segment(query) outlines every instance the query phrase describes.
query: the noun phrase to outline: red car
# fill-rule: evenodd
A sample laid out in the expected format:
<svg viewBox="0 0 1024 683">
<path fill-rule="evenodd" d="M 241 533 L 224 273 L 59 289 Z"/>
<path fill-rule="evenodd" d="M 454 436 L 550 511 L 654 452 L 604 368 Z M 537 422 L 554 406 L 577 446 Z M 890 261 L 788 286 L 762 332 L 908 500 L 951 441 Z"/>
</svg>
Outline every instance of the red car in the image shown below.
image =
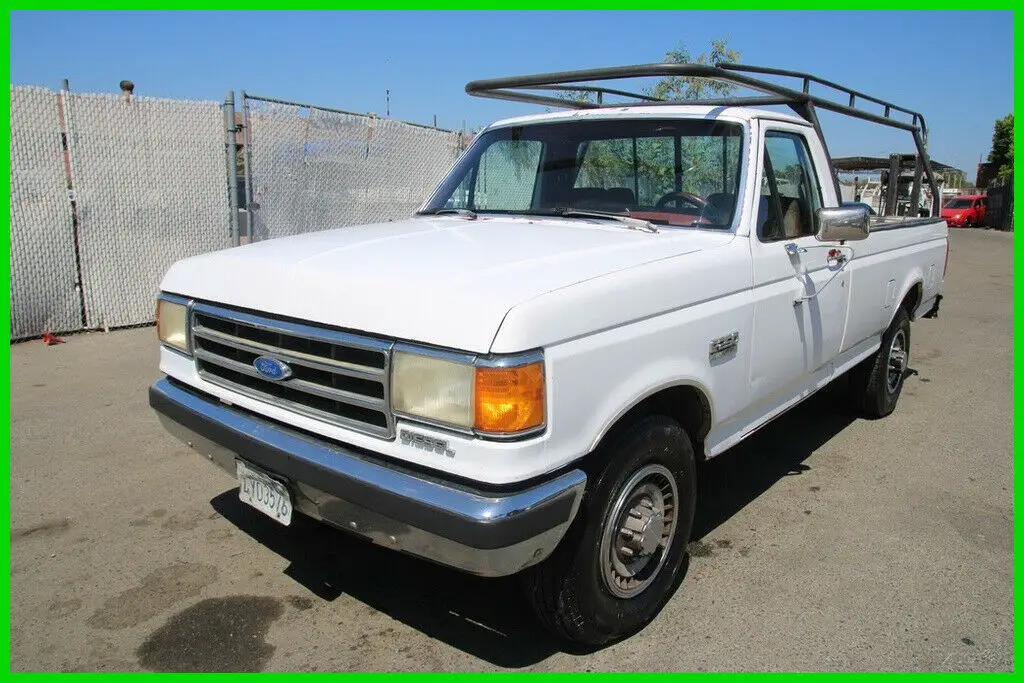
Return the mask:
<svg viewBox="0 0 1024 683">
<path fill-rule="evenodd" d="M 967 227 L 983 225 L 985 221 L 985 214 L 987 202 L 987 197 L 983 195 L 961 195 L 948 200 L 941 210 L 941 215 L 950 227 Z"/>
</svg>

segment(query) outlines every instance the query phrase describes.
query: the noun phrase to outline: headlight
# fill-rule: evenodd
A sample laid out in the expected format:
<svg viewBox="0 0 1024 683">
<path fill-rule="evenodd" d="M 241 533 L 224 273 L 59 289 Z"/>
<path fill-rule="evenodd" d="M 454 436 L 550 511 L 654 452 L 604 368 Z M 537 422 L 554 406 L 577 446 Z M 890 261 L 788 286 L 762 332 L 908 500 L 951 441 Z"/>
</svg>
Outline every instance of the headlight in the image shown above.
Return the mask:
<svg viewBox="0 0 1024 683">
<path fill-rule="evenodd" d="M 157 300 L 156 325 L 159 339 L 161 343 L 186 353 L 188 349 L 187 334 L 187 307 L 184 303 L 180 303 L 161 298 Z"/>
<path fill-rule="evenodd" d="M 401 350 L 395 352 L 393 364 L 392 397 L 394 411 L 407 416 L 492 436 L 513 436 L 542 427 L 545 419 L 545 394 L 543 362 L 536 354 L 521 358 L 503 359 L 499 362 L 474 362 L 471 357 L 444 357 Z"/>
<path fill-rule="evenodd" d="M 961 217 L 962 219 L 962 214 L 959 213 L 954 215 L 954 220 L 959 220 Z"/>
<path fill-rule="evenodd" d="M 394 358 L 392 399 L 394 411 L 438 422 L 468 429 L 473 427 L 473 406 L 472 402 L 474 371 L 474 366 L 441 358 L 416 354 L 404 351 L 396 351 Z"/>
</svg>

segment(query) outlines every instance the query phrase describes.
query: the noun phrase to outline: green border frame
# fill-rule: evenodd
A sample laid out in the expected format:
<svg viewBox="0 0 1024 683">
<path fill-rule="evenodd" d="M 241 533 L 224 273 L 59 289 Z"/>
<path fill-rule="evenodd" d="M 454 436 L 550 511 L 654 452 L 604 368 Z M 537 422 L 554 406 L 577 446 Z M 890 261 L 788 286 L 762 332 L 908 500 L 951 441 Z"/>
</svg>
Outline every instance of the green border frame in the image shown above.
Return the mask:
<svg viewBox="0 0 1024 683">
<path fill-rule="evenodd" d="M 1016 315 L 1016 310 L 1024 299 L 1024 290 L 1021 278 L 1017 277 L 1015 271 L 1013 291 L 1014 331 L 1013 354 L 1013 437 L 1014 459 L 1013 482 L 1013 537 L 1013 586 L 1014 596 L 1013 600 L 1014 620 L 1013 647 L 1014 666 L 1018 663 L 1017 657 L 1020 651 L 1021 629 L 1018 617 L 1022 603 L 1019 579 L 1019 566 L 1018 561 L 1024 548 L 1024 534 L 1016 511 L 1020 505 L 1022 488 L 1020 472 L 1016 466 L 1015 451 L 1017 437 L 1024 429 L 1020 424 L 1019 405 L 1018 401 L 1024 381 L 1021 379 L 1017 359 L 1022 346 L 1021 336 L 1024 331 L 1024 325 Z M 1014 49 L 1014 81 L 1012 85 L 1014 89 L 1014 111 L 1024 100 L 1024 95 L 1016 86 L 1016 77 L 1020 70 L 1022 60 L 1018 60 Z M 1013 251 L 1014 263 L 1024 257 L 1024 237 L 1018 237 L 1014 230 L 1013 243 Z M 1014 175 L 1014 195 L 1020 194 L 1024 184 L 1024 177 Z M 1014 30 L 1014 41 L 1020 24 L 1019 15 L 1014 14 L 1013 20 Z M 1016 120 L 1014 116 L 1014 158 L 1020 147 L 1016 142 Z M 1017 213 L 1014 206 L 1013 216 L 1015 221 Z"/>
<path fill-rule="evenodd" d="M 4 524 L 8 531 L 6 542 L 0 544 L 0 552 L 8 570 L 3 575 L 4 589 L 0 595 L 0 607 L 7 616 L 3 626 L 1 649 L 10 671 L 10 547 L 10 326 L 5 331 L 7 345 L 3 346 L 4 360 L 0 373 L 0 381 L 6 389 L 2 397 L 5 436 L 3 446 L 8 485 L 0 494 Z M 571 1 L 519 0 L 512 9 L 518 10 L 533 9 L 557 10 L 632 9 L 612 0 L 581 0 Z M 1014 444 L 1022 430 L 1017 409 L 1017 400 L 1024 381 L 1019 377 L 1017 360 L 1024 325 L 1014 314 L 1013 383 Z M 1014 515 L 1014 600 L 1014 617 L 1018 614 L 1021 603 L 1016 560 L 1024 549 L 1024 534 Z M 999 673 L 956 674 L 938 673 L 882 673 L 874 674 L 901 679 L 957 675 L 958 680 L 1013 676 Z M 58 0 L 51 2 L 19 2 L 16 10 L 84 9 L 79 3 Z M 239 11 L 237 6 L 180 1 L 162 5 L 161 9 L 230 10 Z M 920 3 L 896 2 L 888 3 L 870 0 L 856 10 L 920 10 Z M 402 0 L 383 3 L 372 2 L 360 3 L 358 10 L 423 9 L 420 5 Z M 222 676 L 217 674 L 156 674 L 150 673 L 98 674 L 76 674 L 76 677 L 145 676 L 161 675 L 164 679 Z M 811 10 L 822 7 L 808 0 L 773 0 L 771 9 Z M 456 10 L 481 9 L 480 2 L 438 0 L 431 9 Z M 305 9 L 357 9 L 347 3 L 327 0 L 314 0 L 305 2 Z M 761 3 L 741 0 L 717 4 L 715 10 L 764 9 Z M 140 9 L 139 2 L 107 2 L 94 3 L 89 9 L 110 10 Z M 646 0 L 644 10 L 681 10 L 680 3 L 663 0 Z M 10 72 L 10 17 L 15 8 L 9 7 L 5 15 L 6 26 L 4 59 Z M 982 7 L 970 7 L 970 11 L 1014 10 L 1015 3 L 995 2 Z M 1024 299 L 1024 289 L 1019 278 L 1014 276 L 1013 296 L 1014 310 Z M 1015 233 L 1013 240 L 1013 260 L 1024 260 L 1024 237 L 1018 238 Z M 1021 482 L 1015 467 L 1013 487 L 1013 504 L 1015 511 L 1021 499 Z M 246 10 L 273 9 L 278 5 L 267 0 L 259 0 L 247 4 Z M 47 673 L 9 673 L 12 678 L 41 678 L 61 675 Z M 842 675 L 866 675 L 817 673 L 813 674 L 772 674 L 778 676 L 801 678 Z M 1014 663 L 1019 652 L 1020 626 L 1014 618 Z M 4 251 L 10 257 L 10 229 L 8 213 L 8 229 L 1 234 Z M 343 675 L 360 679 L 389 675 L 384 673 L 354 673 Z M 1019 195 L 1024 186 L 1024 177 L 1015 176 L 1014 193 Z M 942 9 L 965 10 L 964 6 L 947 2 L 940 3 Z M 1024 95 L 1014 87 L 1014 108 L 1024 100 Z M 532 673 L 527 675 L 560 678 L 573 674 Z M 0 310 L 10 315 L 9 297 L 0 301 Z M 309 674 L 267 673 L 261 674 L 277 677 Z M 1013 13 L 1014 37 L 1020 24 L 1018 16 Z M 435 674 L 400 674 L 420 678 L 433 677 Z M 4 279 L 10 292 L 10 270 L 4 272 Z M 1019 63 L 1014 52 L 1015 84 Z M 482 674 L 446 674 L 439 675 L 464 677 Z M 4 128 L 4 137 L 10 142 L 9 125 Z M 623 674 L 588 674 L 601 677 L 618 676 Z M 731 676 L 749 676 L 761 674 L 716 674 Z M 672 674 L 673 678 L 700 674 Z M 10 202 L 10 185 L 4 186 Z M 517 674 L 501 673 L 488 676 L 505 676 Z M 247 674 L 226 674 L 233 677 L 243 677 Z M 980 61 L 977 68 L 986 68 Z M 1014 143 L 1015 154 L 1020 148 Z"/>
<path fill-rule="evenodd" d="M 10 439 L 10 325 L 5 330 L 4 361 L 0 370 L 0 380 L 5 389 L 0 402 L 4 418 L 3 461 L 7 476 L 7 486 L 0 488 L 0 497 L 3 503 L 1 512 L 8 533 L 4 542 L 0 543 L 0 552 L 3 558 L 3 566 L 7 567 L 2 578 L 3 589 L 0 595 L 0 608 L 6 617 L 3 623 L 2 643 L 0 644 L 5 662 L 10 666 L 10 635 L 11 631 L 10 608 L 10 476 L 11 468 Z M 10 12 L 5 15 L 7 25 L 3 35 L 6 43 L 4 59 L 10 73 Z M 8 214 L 8 228 L 2 232 L 2 242 L 5 254 L 10 258 L 10 214 Z M 8 125 L 4 127 L 4 135 L 10 150 L 10 89 L 8 99 Z M 0 302 L 1 309 L 7 312 L 6 316 L 10 321 L 10 296 Z M 6 288 L 10 293 L 10 269 L 4 272 Z M 10 184 L 4 188 L 10 205 Z M 10 173 L 10 157 L 8 157 L 8 168 Z"/>
</svg>

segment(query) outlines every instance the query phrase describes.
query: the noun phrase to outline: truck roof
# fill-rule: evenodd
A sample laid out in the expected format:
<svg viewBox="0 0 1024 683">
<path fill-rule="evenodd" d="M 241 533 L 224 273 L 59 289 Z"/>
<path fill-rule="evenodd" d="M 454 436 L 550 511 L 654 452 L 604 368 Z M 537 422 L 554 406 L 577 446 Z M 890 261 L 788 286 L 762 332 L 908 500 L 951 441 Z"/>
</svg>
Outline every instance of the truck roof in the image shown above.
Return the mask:
<svg viewBox="0 0 1024 683">
<path fill-rule="evenodd" d="M 812 127 L 806 120 L 795 116 L 773 111 L 746 107 L 729 107 L 702 105 L 688 105 L 683 104 L 657 107 L 643 106 L 620 106 L 589 109 L 577 109 L 536 114 L 508 118 L 497 121 L 488 127 L 503 127 L 518 125 L 582 119 L 637 118 L 686 118 L 715 119 L 719 118 L 746 121 L 757 119 L 777 120 L 807 127 Z"/>
</svg>

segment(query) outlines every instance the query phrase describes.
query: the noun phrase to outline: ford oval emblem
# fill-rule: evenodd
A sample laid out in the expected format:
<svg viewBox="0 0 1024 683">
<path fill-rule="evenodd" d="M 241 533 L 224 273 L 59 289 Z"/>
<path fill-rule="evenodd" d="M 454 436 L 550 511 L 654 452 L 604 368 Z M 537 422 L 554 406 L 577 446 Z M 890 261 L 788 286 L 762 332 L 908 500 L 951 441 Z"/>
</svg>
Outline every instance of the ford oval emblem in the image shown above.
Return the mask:
<svg viewBox="0 0 1024 683">
<path fill-rule="evenodd" d="M 259 356 L 254 360 L 253 365 L 260 376 L 266 379 L 277 381 L 288 379 L 292 374 L 292 370 L 290 366 L 283 362 L 268 356 Z"/>
</svg>

